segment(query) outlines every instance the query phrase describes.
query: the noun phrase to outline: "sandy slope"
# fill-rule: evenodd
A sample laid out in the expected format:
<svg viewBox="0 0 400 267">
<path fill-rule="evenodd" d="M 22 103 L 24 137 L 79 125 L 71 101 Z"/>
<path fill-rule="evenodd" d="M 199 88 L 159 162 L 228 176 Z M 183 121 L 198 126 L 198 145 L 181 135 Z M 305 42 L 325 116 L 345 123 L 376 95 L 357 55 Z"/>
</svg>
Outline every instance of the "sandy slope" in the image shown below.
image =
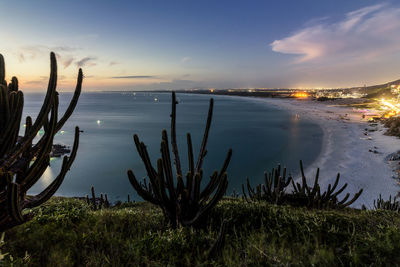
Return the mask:
<svg viewBox="0 0 400 267">
<path fill-rule="evenodd" d="M 361 119 L 361 114 L 351 108 L 335 107 L 322 102 L 307 100 L 263 99 L 255 99 L 255 101 L 263 101 L 279 108 L 289 110 L 299 115 L 300 119 L 305 118 L 311 119 L 320 125 L 323 130 L 324 134 L 322 150 L 318 159 L 311 166 L 305 166 L 307 179 L 311 183 L 314 179 L 317 167 L 320 167 L 320 184 L 324 188 L 330 183 L 334 182 L 337 173 L 340 172 L 341 176 L 341 184 L 349 183 L 345 192 L 355 193 L 362 188 L 365 190 L 361 196 L 353 206 L 358 207 L 364 204 L 369 208 L 373 208 L 373 200 L 377 198 L 381 193 L 385 199 L 392 195 L 397 195 L 400 189 L 395 178 L 395 174 L 391 166 L 385 161 L 385 157 L 389 154 L 400 150 L 400 139 L 383 135 L 384 131 L 380 125 L 377 132 L 368 132 L 368 136 L 364 135 L 365 128 L 371 128 L 366 121 Z M 379 153 L 372 153 L 368 150 L 375 150 Z M 339 198 L 344 197 L 345 193 L 342 193 Z"/>
</svg>

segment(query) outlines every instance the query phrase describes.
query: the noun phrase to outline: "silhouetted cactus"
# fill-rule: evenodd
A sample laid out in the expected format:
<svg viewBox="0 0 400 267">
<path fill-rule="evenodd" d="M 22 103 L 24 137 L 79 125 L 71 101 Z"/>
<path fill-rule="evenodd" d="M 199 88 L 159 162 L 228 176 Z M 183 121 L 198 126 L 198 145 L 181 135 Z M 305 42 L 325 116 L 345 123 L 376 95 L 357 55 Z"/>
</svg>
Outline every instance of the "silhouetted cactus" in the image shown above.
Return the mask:
<svg viewBox="0 0 400 267">
<path fill-rule="evenodd" d="M 95 191 L 94 187 L 92 185 L 91 189 L 91 193 L 92 197 L 91 200 L 87 194 L 86 197 L 86 201 L 89 206 L 94 210 L 98 210 L 104 208 L 108 208 L 110 207 L 110 203 L 109 203 L 107 194 L 100 194 L 100 198 L 96 198 Z"/>
<path fill-rule="evenodd" d="M 340 189 L 335 192 L 339 182 L 340 176 L 338 172 L 334 185 L 329 184 L 327 190 L 321 193 L 320 186 L 318 182 L 319 176 L 319 169 L 318 167 L 313 187 L 308 187 L 304 171 L 302 161 L 300 161 L 300 167 L 302 179 L 302 184 L 298 183 L 295 184 L 292 179 L 292 183 L 294 190 L 290 197 L 292 204 L 310 207 L 311 208 L 343 208 L 348 206 L 355 202 L 363 192 L 363 189 L 362 189 L 354 195 L 352 199 L 348 200 L 350 196 L 348 192 L 342 200 L 338 200 L 338 195 L 342 193 L 347 186 L 347 183 L 343 185 Z"/>
<path fill-rule="evenodd" d="M 23 223 L 31 218 L 33 214 L 21 212 L 27 208 L 33 208 L 45 202 L 57 191 L 74 160 L 77 152 L 79 140 L 79 128 L 76 126 L 74 144 L 70 156 L 64 156 L 60 173 L 50 185 L 42 192 L 35 196 L 26 196 L 26 192 L 39 180 L 49 164 L 54 135 L 60 130 L 72 113 L 77 103 L 81 90 L 83 75 L 80 68 L 75 92 L 69 105 L 63 116 L 58 121 L 58 94 L 56 90 L 57 78 L 57 66 L 55 53 L 50 53 L 51 69 L 48 87 L 44 102 L 34 122 L 28 116 L 26 120 L 24 137 L 19 137 L 23 105 L 23 93 L 19 90 L 17 78 L 13 77 L 9 85 L 5 80 L 5 69 L 4 58 L 0 54 L 0 231 L 6 230 L 16 225 Z M 41 128 L 45 129 L 43 135 L 35 145 L 31 143 Z"/>
<path fill-rule="evenodd" d="M 210 102 L 207 121 L 202 143 L 196 165 L 194 162 L 191 136 L 188 132 L 187 137 L 189 170 L 186 176 L 186 185 L 183 180 L 183 177 L 176 140 L 176 99 L 174 91 L 172 97 L 171 132 L 171 145 L 174 158 L 176 173 L 176 187 L 174 184 L 174 180 L 166 130 L 162 130 L 161 157 L 157 162 L 157 170 L 152 165 L 145 144 L 141 142 L 135 133 L 134 140 L 138 152 L 145 166 L 149 180 L 148 184 L 145 179 L 142 184 L 137 181 L 132 170 L 128 170 L 128 176 L 132 185 L 139 195 L 145 200 L 159 206 L 162 210 L 165 216 L 173 228 L 177 227 L 178 225 L 187 226 L 191 225 L 198 226 L 202 220 L 224 195 L 228 185 L 226 170 L 230 161 L 232 150 L 229 151 L 220 172 L 216 171 L 212 174 L 210 180 L 203 190 L 201 190 L 201 182 L 203 175 L 202 166 L 203 160 L 206 154 L 206 146 L 212 118 L 213 106 L 213 98 Z"/>
<path fill-rule="evenodd" d="M 390 194 L 389 198 L 390 199 L 386 201 L 382 199 L 381 194 L 380 194 L 378 199 L 376 200 L 374 200 L 374 208 L 377 210 L 389 210 L 399 212 L 400 210 L 400 202 L 396 200 L 398 199 L 395 196 L 393 199 L 393 203 L 392 201 L 392 197 Z"/>
<path fill-rule="evenodd" d="M 338 195 L 342 193 L 347 186 L 347 183 L 343 185 L 340 189 L 335 192 L 339 182 L 340 174 L 338 174 L 333 186 L 329 183 L 327 190 L 322 193 L 318 182 L 319 178 L 319 169 L 318 167 L 313 187 L 308 186 L 306 177 L 305 177 L 302 160 L 300 163 L 300 167 L 302 179 L 302 183 L 295 183 L 293 179 L 290 175 L 286 179 L 286 169 L 283 170 L 282 176 L 280 175 L 281 171 L 280 165 L 269 174 L 264 173 L 265 184 L 256 186 L 256 188 L 252 188 L 248 179 L 247 180 L 247 191 L 249 196 L 246 195 L 245 186 L 242 185 L 243 198 L 248 202 L 253 201 L 265 201 L 276 204 L 287 204 L 295 206 L 303 206 L 311 208 L 343 208 L 348 206 L 355 202 L 362 193 L 363 189 L 358 192 L 349 200 L 350 195 L 348 192 L 342 200 L 338 201 Z M 291 193 L 286 193 L 286 189 L 289 185 L 291 181 L 293 189 Z"/>
<path fill-rule="evenodd" d="M 270 173 L 264 172 L 264 184 L 257 185 L 255 189 L 251 187 L 249 179 L 247 177 L 247 191 L 249 196 L 248 198 L 246 194 L 244 185 L 242 185 L 242 191 L 244 199 L 248 202 L 256 200 L 257 201 L 266 201 L 270 203 L 279 204 L 283 203 L 285 201 L 286 191 L 285 193 L 287 187 L 290 183 L 292 179 L 290 175 L 286 178 L 286 168 L 283 169 L 283 172 L 281 176 L 281 166 L 279 165 L 275 170 L 274 167 Z"/>
</svg>

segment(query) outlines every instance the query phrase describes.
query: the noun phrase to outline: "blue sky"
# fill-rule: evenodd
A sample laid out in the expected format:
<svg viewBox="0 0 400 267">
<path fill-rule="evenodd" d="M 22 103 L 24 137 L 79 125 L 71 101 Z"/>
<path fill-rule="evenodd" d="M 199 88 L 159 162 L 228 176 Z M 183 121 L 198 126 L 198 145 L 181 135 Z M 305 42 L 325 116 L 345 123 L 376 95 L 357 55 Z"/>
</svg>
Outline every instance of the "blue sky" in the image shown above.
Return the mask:
<svg viewBox="0 0 400 267">
<path fill-rule="evenodd" d="M 350 1 L 311 1 L 304 0 L 254 1 L 46 1 L 0 1 L 1 20 L 3 39 L 0 43 L 0 51 L 6 59 L 8 77 L 15 75 L 19 77 L 23 86 L 29 90 L 43 90 L 48 74 L 49 52 L 54 50 L 58 54 L 60 89 L 72 90 L 78 67 L 82 67 L 86 76 L 85 83 L 86 90 L 118 90 L 202 88 L 305 87 L 318 88 L 352 86 L 380 83 L 400 78 L 400 5 L 393 1 L 354 0 Z"/>
</svg>

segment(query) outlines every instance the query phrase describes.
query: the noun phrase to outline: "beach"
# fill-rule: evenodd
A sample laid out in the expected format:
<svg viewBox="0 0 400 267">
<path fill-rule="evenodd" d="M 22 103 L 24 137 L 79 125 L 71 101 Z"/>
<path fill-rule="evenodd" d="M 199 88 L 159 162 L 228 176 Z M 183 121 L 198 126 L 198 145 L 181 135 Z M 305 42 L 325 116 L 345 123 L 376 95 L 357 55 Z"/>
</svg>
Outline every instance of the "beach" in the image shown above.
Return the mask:
<svg viewBox="0 0 400 267">
<path fill-rule="evenodd" d="M 256 101 L 262 101 L 277 108 L 291 111 L 297 115 L 299 119 L 305 118 L 313 120 L 320 125 L 324 134 L 322 148 L 319 157 L 310 166 L 304 166 L 308 184 L 312 186 L 317 168 L 320 168 L 319 182 L 322 189 L 334 183 L 338 172 L 340 173 L 340 181 L 339 185 L 348 184 L 346 190 L 339 197 L 340 201 L 347 192 L 352 195 L 363 189 L 362 196 L 351 206 L 360 208 L 363 204 L 369 209 L 373 208 L 373 202 L 381 194 L 383 199 L 388 199 L 390 195 L 396 196 L 400 188 L 397 181 L 397 175 L 393 167 L 386 159 L 389 154 L 396 152 L 400 149 L 400 138 L 384 135 L 385 129 L 379 124 L 372 128 L 366 119 L 362 119 L 362 114 L 351 107 L 339 107 L 328 103 L 301 99 L 280 99 L 260 98 Z M 296 181 L 300 181 L 300 177 L 295 177 Z"/>
</svg>

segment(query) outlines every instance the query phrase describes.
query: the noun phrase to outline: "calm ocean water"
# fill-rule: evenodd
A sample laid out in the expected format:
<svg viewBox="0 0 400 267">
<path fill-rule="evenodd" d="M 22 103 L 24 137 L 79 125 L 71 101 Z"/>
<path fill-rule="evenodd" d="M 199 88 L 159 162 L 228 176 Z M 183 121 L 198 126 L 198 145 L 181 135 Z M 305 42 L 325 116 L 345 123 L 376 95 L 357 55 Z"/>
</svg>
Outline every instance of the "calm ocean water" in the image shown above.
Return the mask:
<svg viewBox="0 0 400 267">
<path fill-rule="evenodd" d="M 55 139 L 57 143 L 72 145 L 74 126 L 78 125 L 82 129 L 78 155 L 57 194 L 65 196 L 84 196 L 90 193 L 91 186 L 95 187 L 97 193 L 107 193 L 111 200 L 126 200 L 129 193 L 132 199 L 139 199 L 128 180 L 126 171 L 131 168 L 138 178 L 146 176 L 145 170 L 136 150 L 132 136 L 137 133 L 148 149 L 154 164 L 160 155 L 161 129 L 170 130 L 170 119 L 171 97 L 170 93 L 86 93 L 82 94 L 75 112 Z M 208 180 L 213 170 L 221 168 L 229 147 L 233 149 L 233 156 L 228 171 L 229 186 L 228 195 L 235 189 L 238 193 L 248 175 L 254 185 L 263 181 L 263 171 L 272 169 L 278 162 L 287 167 L 294 174 L 298 172 L 298 161 L 302 158 L 307 166 L 319 156 L 322 142 L 322 130 L 315 124 L 288 112 L 276 109 L 263 102 L 248 98 L 221 96 L 214 96 L 214 115 L 207 148 L 208 152 L 204 162 L 204 183 Z M 187 161 L 186 133 L 191 132 L 195 155 L 199 149 L 208 111 L 209 95 L 176 94 L 179 101 L 177 108 L 177 138 L 184 170 L 187 170 Z M 40 180 L 29 193 L 36 194 L 50 183 L 60 169 L 61 159 L 52 159 L 51 165 Z M 35 116 L 40 108 L 44 94 L 27 93 L 25 97 L 24 115 Z M 60 97 L 60 112 L 64 110 L 72 95 L 64 92 Z"/>
</svg>

